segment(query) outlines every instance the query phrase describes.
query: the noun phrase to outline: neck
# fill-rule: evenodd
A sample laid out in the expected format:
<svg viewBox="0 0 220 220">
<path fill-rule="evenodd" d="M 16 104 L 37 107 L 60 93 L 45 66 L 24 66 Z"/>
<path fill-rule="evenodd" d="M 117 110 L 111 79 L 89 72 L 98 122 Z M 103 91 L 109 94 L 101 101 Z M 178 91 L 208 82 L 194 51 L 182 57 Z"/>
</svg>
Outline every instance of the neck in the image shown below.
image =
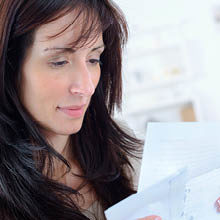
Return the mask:
<svg viewBox="0 0 220 220">
<path fill-rule="evenodd" d="M 68 135 L 59 135 L 54 133 L 48 132 L 44 130 L 43 133 L 51 147 L 53 147 L 56 152 L 60 154 L 69 162 L 70 162 L 70 156 L 68 152 L 69 148 L 69 144 L 70 136 Z M 66 166 L 64 166 L 63 162 L 62 162 L 56 158 L 53 158 L 53 172 L 51 178 L 56 180 L 60 180 L 61 176 L 62 177 L 66 170 Z"/>
<path fill-rule="evenodd" d="M 47 132 L 44 131 L 44 134 L 48 141 L 51 146 L 60 154 L 65 157 L 66 153 L 66 152 L 68 149 L 70 137 L 70 135 L 63 135 L 52 133 L 54 134 Z"/>
</svg>

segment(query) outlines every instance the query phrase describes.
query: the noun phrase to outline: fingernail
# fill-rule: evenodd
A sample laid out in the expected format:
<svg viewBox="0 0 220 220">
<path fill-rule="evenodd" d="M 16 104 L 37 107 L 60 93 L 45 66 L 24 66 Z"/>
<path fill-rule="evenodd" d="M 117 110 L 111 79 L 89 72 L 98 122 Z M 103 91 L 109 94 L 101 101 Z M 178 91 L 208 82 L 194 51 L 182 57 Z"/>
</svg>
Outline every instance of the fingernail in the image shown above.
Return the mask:
<svg viewBox="0 0 220 220">
<path fill-rule="evenodd" d="M 217 203 L 220 207 L 220 200 L 217 200 Z"/>
</svg>

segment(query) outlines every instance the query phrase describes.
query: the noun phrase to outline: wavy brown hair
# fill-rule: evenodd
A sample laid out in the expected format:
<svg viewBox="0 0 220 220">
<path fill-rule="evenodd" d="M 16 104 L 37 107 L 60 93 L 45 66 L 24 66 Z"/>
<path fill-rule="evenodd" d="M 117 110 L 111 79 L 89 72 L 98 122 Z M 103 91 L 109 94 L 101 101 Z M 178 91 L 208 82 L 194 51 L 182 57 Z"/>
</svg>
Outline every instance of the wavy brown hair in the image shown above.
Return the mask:
<svg viewBox="0 0 220 220">
<path fill-rule="evenodd" d="M 75 18 L 70 25 L 76 22 L 80 15 L 84 16 L 84 22 L 80 37 L 71 46 L 78 47 L 87 43 L 91 36 L 95 37 L 103 32 L 103 40 L 106 47 L 101 57 L 101 78 L 85 116 L 81 130 L 77 133 L 71 135 L 70 143 L 72 158 L 77 161 L 84 174 L 80 176 L 84 181 L 82 187 L 88 183 L 92 185 L 102 206 L 106 209 L 135 192 L 130 172 L 133 168 L 128 157 L 134 157 L 139 150 L 142 143 L 119 126 L 113 119 L 114 108 L 120 109 L 122 93 L 122 79 L 121 75 L 122 49 L 127 40 L 128 35 L 126 22 L 120 9 L 110 0 L 8 0 L 0 0 L 0 124 L 0 218 L 14 220 L 22 219 L 29 220 L 83 220 L 88 218 L 81 213 L 79 208 L 74 202 L 71 196 L 79 196 L 79 189 L 73 189 L 52 179 L 53 165 L 54 158 L 60 160 L 67 167 L 67 172 L 71 172 L 69 162 L 50 145 L 40 131 L 40 126 L 27 111 L 24 107 L 19 97 L 21 73 L 21 67 L 27 51 L 33 43 L 36 30 L 42 25 L 55 20 L 72 11 L 76 12 Z M 46 167 L 47 173 L 43 172 Z"/>
</svg>

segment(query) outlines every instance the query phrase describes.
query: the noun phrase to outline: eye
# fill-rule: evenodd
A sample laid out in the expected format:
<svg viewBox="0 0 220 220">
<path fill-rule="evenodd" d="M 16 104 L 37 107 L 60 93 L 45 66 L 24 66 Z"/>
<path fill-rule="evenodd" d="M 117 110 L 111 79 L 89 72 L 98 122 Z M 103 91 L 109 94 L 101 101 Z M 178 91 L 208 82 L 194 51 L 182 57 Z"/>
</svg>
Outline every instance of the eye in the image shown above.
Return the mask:
<svg viewBox="0 0 220 220">
<path fill-rule="evenodd" d="M 89 59 L 89 62 L 93 65 L 97 65 L 98 63 L 101 67 L 102 63 L 99 59 Z"/>
<path fill-rule="evenodd" d="M 68 61 L 60 61 L 56 62 L 50 62 L 50 65 L 53 67 L 57 68 L 62 67 L 68 63 Z"/>
</svg>

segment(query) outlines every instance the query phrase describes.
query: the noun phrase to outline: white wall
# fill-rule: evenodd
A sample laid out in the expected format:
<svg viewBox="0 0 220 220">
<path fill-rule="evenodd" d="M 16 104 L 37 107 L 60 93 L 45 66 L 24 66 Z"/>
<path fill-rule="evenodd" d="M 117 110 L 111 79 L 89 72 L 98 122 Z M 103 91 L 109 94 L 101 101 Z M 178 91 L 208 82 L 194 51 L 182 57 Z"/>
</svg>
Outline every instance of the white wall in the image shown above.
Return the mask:
<svg viewBox="0 0 220 220">
<path fill-rule="evenodd" d="M 146 0 L 115 0 L 125 14 L 130 28 L 130 39 L 124 57 L 124 80 L 125 88 L 123 118 L 137 131 L 139 129 L 143 131 L 144 124 L 140 122 L 144 117 L 147 122 L 146 117 L 155 112 L 160 121 L 177 121 L 181 120 L 175 113 L 180 105 L 188 102 L 193 103 L 196 114 L 197 120 L 203 121 L 212 120 L 220 120 L 220 20 L 219 25 L 215 23 L 214 14 L 219 13 L 219 21 L 220 19 L 220 1 L 208 0 L 156 0 L 152 1 Z"/>
</svg>

